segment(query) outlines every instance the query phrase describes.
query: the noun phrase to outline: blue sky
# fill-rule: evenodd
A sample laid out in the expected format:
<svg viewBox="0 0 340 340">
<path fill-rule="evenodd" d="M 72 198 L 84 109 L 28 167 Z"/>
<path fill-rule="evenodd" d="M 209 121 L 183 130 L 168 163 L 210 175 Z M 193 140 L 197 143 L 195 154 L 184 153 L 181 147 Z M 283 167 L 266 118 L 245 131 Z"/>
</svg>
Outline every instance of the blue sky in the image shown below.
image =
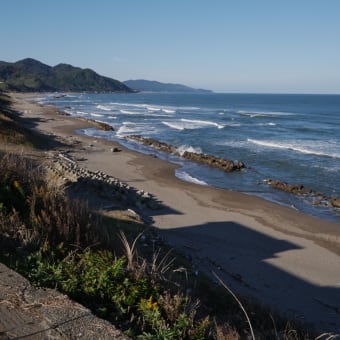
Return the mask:
<svg viewBox="0 0 340 340">
<path fill-rule="evenodd" d="M 0 60 L 13 62 L 26 57 L 35 58 L 52 66 L 62 62 L 82 67 L 89 67 L 101 74 L 121 80 L 141 78 L 166 82 L 176 82 L 195 87 L 208 88 L 220 92 L 334 93 L 340 93 L 340 0 L 152 0 L 2 0 L 0 27 L 2 33 L 1 41 Z"/>
</svg>

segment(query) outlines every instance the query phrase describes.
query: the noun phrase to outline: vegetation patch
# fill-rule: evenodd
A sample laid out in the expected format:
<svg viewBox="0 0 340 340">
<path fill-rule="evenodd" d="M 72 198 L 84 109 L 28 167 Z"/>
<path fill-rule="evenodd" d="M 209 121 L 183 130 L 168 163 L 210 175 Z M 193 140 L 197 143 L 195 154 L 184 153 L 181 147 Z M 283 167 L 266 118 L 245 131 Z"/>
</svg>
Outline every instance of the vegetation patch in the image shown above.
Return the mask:
<svg viewBox="0 0 340 340">
<path fill-rule="evenodd" d="M 67 91 L 80 92 L 84 91 L 113 92 L 134 92 L 128 86 L 114 79 L 102 76 L 90 69 L 84 69 L 66 64 L 62 64 L 52 67 L 30 58 L 28 58 L 12 63 L 0 61 L 0 80 L 1 84 L 0 88 L 12 91 L 27 92 L 44 92 Z"/>
</svg>

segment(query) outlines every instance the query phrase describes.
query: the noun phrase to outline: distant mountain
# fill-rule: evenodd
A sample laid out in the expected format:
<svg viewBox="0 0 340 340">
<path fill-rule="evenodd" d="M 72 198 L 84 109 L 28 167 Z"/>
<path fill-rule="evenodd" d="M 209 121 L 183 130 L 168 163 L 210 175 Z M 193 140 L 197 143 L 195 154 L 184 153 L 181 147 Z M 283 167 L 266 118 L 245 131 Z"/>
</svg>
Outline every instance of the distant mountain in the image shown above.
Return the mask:
<svg viewBox="0 0 340 340">
<path fill-rule="evenodd" d="M 129 80 L 122 82 L 126 85 L 132 89 L 139 91 L 158 92 L 173 92 L 200 93 L 210 93 L 213 92 L 209 90 L 199 89 L 192 88 L 181 84 L 163 83 L 156 81 L 152 81 L 141 79 L 137 80 Z"/>
<path fill-rule="evenodd" d="M 117 80 L 102 76 L 90 69 L 83 69 L 66 64 L 62 64 L 52 67 L 42 63 L 34 59 L 29 58 L 13 63 L 0 61 L 0 86 L 9 90 L 24 92 L 52 92 L 56 91 L 69 92 L 135 92 L 127 86 Z"/>
</svg>

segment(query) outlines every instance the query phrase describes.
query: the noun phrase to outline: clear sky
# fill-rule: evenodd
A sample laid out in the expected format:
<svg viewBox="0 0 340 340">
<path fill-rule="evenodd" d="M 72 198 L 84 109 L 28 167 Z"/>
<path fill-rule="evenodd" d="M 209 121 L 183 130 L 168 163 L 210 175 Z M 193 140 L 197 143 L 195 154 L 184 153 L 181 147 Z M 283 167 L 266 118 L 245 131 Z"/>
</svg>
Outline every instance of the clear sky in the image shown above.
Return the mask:
<svg viewBox="0 0 340 340">
<path fill-rule="evenodd" d="M 89 67 L 99 73 L 122 81 L 141 78 L 166 82 L 176 82 L 195 87 L 206 88 L 221 92 L 340 93 L 340 0 L 29 0 L 1 0 L 0 13 L 1 42 L 0 47 L 0 60 L 13 62 L 30 56 L 52 66 L 62 62 L 82 67 Z"/>
</svg>

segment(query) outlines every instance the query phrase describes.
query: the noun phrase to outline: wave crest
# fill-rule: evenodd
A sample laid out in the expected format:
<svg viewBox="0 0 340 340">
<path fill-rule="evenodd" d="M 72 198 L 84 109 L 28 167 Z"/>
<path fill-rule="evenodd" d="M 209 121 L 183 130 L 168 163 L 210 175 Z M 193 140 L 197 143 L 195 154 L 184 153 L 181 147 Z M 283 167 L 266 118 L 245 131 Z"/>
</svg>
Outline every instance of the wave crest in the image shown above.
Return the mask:
<svg viewBox="0 0 340 340">
<path fill-rule="evenodd" d="M 336 152 L 332 152 L 336 146 L 331 147 L 326 143 L 322 143 L 318 145 L 313 141 L 304 141 L 305 146 L 301 141 L 297 141 L 294 143 L 285 143 L 273 141 L 259 140 L 252 139 L 248 138 L 247 141 L 250 143 L 261 146 L 272 148 L 284 149 L 302 153 L 305 154 L 309 154 L 319 156 L 323 156 L 335 158 L 340 158 L 340 153 Z M 316 146 L 313 149 L 308 146 L 310 145 Z"/>
<path fill-rule="evenodd" d="M 184 153 L 185 152 L 197 153 L 198 154 L 202 153 L 202 149 L 198 147 L 195 148 L 195 147 L 184 145 L 177 147 L 177 152 L 182 156 Z"/>
<path fill-rule="evenodd" d="M 205 182 L 205 181 L 197 179 L 198 178 L 193 177 L 189 174 L 186 172 L 182 170 L 176 170 L 175 174 L 177 178 L 184 180 L 184 181 L 200 185 L 205 186 L 209 185 Z"/>
<path fill-rule="evenodd" d="M 190 130 L 204 128 L 211 126 L 209 127 L 215 127 L 219 129 L 221 129 L 225 127 L 225 125 L 219 124 L 211 121 L 197 120 L 186 119 L 182 118 L 182 119 L 175 121 L 162 121 L 163 124 L 171 128 L 179 130 Z"/>
</svg>

